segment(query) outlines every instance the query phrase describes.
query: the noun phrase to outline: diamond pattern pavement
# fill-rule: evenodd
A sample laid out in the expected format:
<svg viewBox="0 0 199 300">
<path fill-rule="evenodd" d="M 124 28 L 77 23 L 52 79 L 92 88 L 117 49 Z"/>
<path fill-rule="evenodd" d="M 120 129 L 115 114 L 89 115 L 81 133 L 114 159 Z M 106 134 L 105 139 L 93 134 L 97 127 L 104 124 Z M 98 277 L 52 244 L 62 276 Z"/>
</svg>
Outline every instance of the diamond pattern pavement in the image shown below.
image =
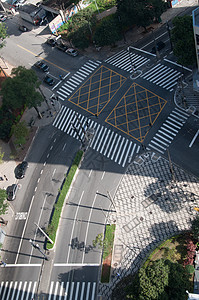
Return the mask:
<svg viewBox="0 0 199 300">
<path fill-rule="evenodd" d="M 102 65 L 90 76 L 90 78 L 70 97 L 69 101 L 94 115 L 98 116 L 114 96 L 118 89 L 122 86 L 126 79 L 125 77 L 110 69 Z"/>
<path fill-rule="evenodd" d="M 143 141 L 152 125 L 154 124 L 160 113 L 164 107 L 167 101 L 150 91 L 136 83 L 133 83 L 129 88 L 121 99 L 111 112 L 107 118 L 106 122 L 141 142 Z"/>
<path fill-rule="evenodd" d="M 150 253 L 159 243 L 173 235 L 190 228 L 190 222 L 197 213 L 193 208 L 199 205 L 199 183 L 197 179 L 173 164 L 174 176 L 174 181 L 172 181 L 173 176 L 170 171 L 170 165 L 168 161 L 160 157 L 158 158 L 153 152 L 146 152 L 132 163 L 128 168 L 119 185 L 114 197 L 114 201 L 116 208 L 116 213 L 110 213 L 108 222 L 111 223 L 116 219 L 116 227 L 115 244 L 123 246 L 123 251 L 120 263 L 115 262 L 113 256 L 113 275 L 119 272 L 122 277 L 135 273 L 140 267 L 144 259 L 146 259 Z M 119 280 L 118 276 L 113 276 L 109 284 L 100 284 L 99 294 L 103 295 L 104 299 L 111 299 L 111 291 Z"/>
</svg>

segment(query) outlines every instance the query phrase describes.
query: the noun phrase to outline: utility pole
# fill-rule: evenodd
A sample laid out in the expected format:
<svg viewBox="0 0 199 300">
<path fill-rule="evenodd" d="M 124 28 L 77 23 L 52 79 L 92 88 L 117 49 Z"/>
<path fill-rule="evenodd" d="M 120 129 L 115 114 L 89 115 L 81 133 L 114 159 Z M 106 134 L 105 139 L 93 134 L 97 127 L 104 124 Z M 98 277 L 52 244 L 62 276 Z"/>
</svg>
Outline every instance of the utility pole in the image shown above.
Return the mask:
<svg viewBox="0 0 199 300">
<path fill-rule="evenodd" d="M 158 60 L 160 60 L 160 56 L 159 52 L 157 48 L 157 45 L 155 35 L 153 29 L 152 32 L 154 43 L 156 54 Z"/>
<path fill-rule="evenodd" d="M 171 39 L 171 32 L 170 31 L 171 29 L 169 25 L 168 21 L 167 19 L 166 26 L 168 33 L 170 42 L 171 50 L 172 52 L 173 48 L 173 47 Z"/>
<path fill-rule="evenodd" d="M 173 182 L 175 182 L 176 181 L 175 176 L 175 175 L 172 162 L 170 156 L 169 150 L 167 148 L 168 156 L 169 160 L 170 170 L 172 177 Z"/>
<path fill-rule="evenodd" d="M 116 207 L 112 197 L 109 191 L 107 191 L 107 196 L 109 200 L 110 200 L 112 204 L 115 209 L 116 212 Z"/>
</svg>

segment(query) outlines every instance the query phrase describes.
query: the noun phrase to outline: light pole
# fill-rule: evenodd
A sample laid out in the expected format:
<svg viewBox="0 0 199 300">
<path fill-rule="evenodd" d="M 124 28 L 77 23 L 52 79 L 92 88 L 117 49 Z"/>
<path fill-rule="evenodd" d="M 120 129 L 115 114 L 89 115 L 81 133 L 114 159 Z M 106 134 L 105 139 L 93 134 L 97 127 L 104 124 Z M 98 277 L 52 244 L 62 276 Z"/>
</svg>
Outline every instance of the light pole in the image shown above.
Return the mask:
<svg viewBox="0 0 199 300">
<path fill-rule="evenodd" d="M 44 259 L 48 261 L 49 260 L 47 256 L 45 254 L 41 249 L 39 245 L 35 243 L 31 238 L 29 241 L 30 243 L 34 248 L 39 250 L 40 252 L 40 254 L 41 252 L 44 257 Z"/>
<path fill-rule="evenodd" d="M 152 32 L 154 43 L 156 54 L 158 60 L 160 60 L 160 56 L 159 52 L 157 48 L 157 45 L 155 35 L 153 29 Z"/>
</svg>

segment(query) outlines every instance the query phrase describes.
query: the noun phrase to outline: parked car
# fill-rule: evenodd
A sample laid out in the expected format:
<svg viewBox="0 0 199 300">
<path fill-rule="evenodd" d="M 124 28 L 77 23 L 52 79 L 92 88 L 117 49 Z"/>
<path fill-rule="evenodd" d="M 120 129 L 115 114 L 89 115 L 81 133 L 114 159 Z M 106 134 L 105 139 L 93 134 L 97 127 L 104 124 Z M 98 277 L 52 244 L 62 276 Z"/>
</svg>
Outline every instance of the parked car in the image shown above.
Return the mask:
<svg viewBox="0 0 199 300">
<path fill-rule="evenodd" d="M 55 47 L 55 46 L 57 43 L 55 39 L 51 38 L 50 38 L 48 39 L 47 39 L 46 43 L 53 47 Z"/>
<path fill-rule="evenodd" d="M 65 51 L 65 52 L 70 55 L 75 57 L 76 55 L 77 57 L 78 53 L 75 49 L 70 48 Z"/>
<path fill-rule="evenodd" d="M 23 25 L 19 25 L 19 30 L 23 32 L 27 32 L 28 30 L 28 28 L 27 27 Z"/>
<path fill-rule="evenodd" d="M 16 198 L 16 194 L 18 189 L 18 185 L 17 184 L 13 184 L 13 185 L 8 187 L 7 190 L 7 200 L 11 201 L 15 199 Z"/>
<path fill-rule="evenodd" d="M 21 179 L 24 178 L 26 171 L 28 167 L 28 163 L 25 161 L 24 161 L 16 167 L 15 171 L 15 175 L 17 179 Z"/>
<path fill-rule="evenodd" d="M 158 51 L 162 50 L 165 46 L 165 43 L 162 41 L 160 41 L 156 43 L 156 46 Z M 151 53 L 155 54 L 156 52 L 155 45 L 152 49 Z"/>
<path fill-rule="evenodd" d="M 56 44 L 56 48 L 60 50 L 61 51 L 65 52 L 68 48 L 68 47 L 61 42 Z"/>
<path fill-rule="evenodd" d="M 53 78 L 49 77 L 51 76 L 46 75 L 44 79 L 44 82 L 51 86 L 55 83 L 54 82 Z"/>
<path fill-rule="evenodd" d="M 0 15 L 0 21 L 3 22 L 8 18 L 8 17 L 1 14 Z"/>
<path fill-rule="evenodd" d="M 49 68 L 50 67 L 46 64 L 42 62 L 44 61 L 39 61 L 35 63 L 34 66 L 39 69 L 43 71 L 44 72 L 48 72 Z"/>
</svg>

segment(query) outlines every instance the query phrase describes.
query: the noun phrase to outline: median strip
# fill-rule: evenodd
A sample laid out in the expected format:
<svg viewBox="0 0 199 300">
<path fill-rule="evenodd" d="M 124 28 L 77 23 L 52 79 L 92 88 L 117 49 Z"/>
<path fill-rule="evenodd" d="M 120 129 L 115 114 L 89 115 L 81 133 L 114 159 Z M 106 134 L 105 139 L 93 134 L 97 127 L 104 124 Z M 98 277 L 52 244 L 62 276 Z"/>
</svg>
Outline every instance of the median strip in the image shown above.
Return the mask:
<svg viewBox="0 0 199 300">
<path fill-rule="evenodd" d="M 53 242 L 55 242 L 56 236 L 57 231 L 64 201 L 69 190 L 72 182 L 81 160 L 83 155 L 83 151 L 79 150 L 76 155 L 67 175 L 62 188 L 58 197 L 58 199 L 54 206 L 52 213 L 52 216 L 48 227 L 47 232 L 50 238 Z M 49 250 L 53 248 L 54 244 L 53 245 L 48 241 L 45 247 Z"/>
</svg>

